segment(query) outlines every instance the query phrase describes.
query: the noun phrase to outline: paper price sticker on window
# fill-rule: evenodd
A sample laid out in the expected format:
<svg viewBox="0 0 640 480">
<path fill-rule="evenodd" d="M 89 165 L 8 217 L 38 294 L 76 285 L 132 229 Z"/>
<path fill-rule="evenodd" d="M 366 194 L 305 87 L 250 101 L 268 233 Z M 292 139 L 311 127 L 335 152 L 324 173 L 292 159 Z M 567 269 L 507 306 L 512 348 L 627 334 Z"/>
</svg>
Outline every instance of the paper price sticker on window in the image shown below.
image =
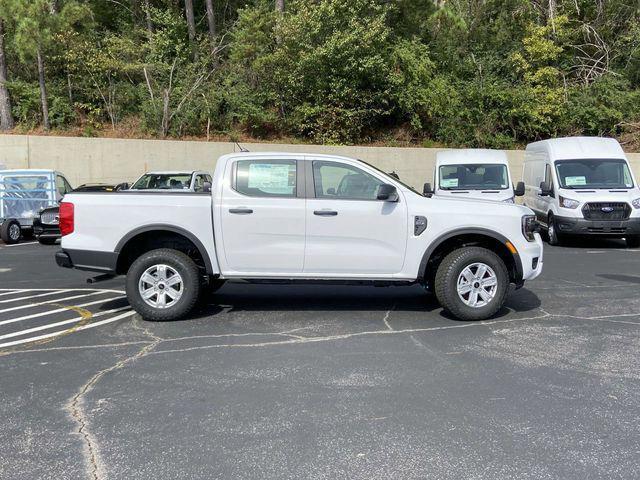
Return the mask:
<svg viewBox="0 0 640 480">
<path fill-rule="evenodd" d="M 565 182 L 566 186 L 579 186 L 586 185 L 586 177 L 584 176 L 569 176 L 565 177 Z"/>
<path fill-rule="evenodd" d="M 288 195 L 292 193 L 295 186 L 295 165 L 289 164 L 263 164 L 257 163 L 249 165 L 249 172 L 248 187 L 260 190 L 267 193 Z"/>
<path fill-rule="evenodd" d="M 447 188 L 458 187 L 458 182 L 459 182 L 457 178 L 454 178 L 450 179 L 442 179 L 441 182 L 441 187 L 443 188 Z"/>
</svg>

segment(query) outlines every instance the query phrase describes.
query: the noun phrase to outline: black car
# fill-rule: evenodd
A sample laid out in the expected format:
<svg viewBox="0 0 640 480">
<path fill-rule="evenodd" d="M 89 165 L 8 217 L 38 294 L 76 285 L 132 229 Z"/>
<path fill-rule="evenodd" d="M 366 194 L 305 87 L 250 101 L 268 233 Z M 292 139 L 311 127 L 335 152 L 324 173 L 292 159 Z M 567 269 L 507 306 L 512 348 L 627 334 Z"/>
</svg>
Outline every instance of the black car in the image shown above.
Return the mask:
<svg viewBox="0 0 640 480">
<path fill-rule="evenodd" d="M 57 205 L 42 209 L 33 219 L 33 234 L 41 244 L 48 245 L 53 245 L 61 236 L 59 225 L 59 208 Z M 73 190 L 73 192 L 112 192 L 127 189 L 128 184 L 122 183 L 117 185 L 105 184 L 85 184 Z"/>
</svg>

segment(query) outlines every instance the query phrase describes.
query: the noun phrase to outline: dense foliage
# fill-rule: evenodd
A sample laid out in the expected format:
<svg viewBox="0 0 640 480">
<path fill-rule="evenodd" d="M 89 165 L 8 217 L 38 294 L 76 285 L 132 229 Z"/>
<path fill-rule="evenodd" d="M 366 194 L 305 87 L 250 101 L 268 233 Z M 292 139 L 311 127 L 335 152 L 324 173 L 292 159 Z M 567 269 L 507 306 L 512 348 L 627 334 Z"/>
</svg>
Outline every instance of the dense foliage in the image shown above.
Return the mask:
<svg viewBox="0 0 640 480">
<path fill-rule="evenodd" d="M 372 142 L 507 148 L 543 137 L 580 134 L 615 136 L 640 147 L 640 4 L 632 0 L 288 0 L 283 11 L 280 2 L 265 0 L 0 0 L 0 25 L 4 31 L 5 83 L 0 66 L 0 104 L 4 82 L 11 102 L 10 112 L 18 131 L 48 128 L 97 135 L 110 131 L 141 135 L 278 139 L 284 137 L 323 143 Z M 12 126 L 4 115 L 4 128 Z"/>
</svg>

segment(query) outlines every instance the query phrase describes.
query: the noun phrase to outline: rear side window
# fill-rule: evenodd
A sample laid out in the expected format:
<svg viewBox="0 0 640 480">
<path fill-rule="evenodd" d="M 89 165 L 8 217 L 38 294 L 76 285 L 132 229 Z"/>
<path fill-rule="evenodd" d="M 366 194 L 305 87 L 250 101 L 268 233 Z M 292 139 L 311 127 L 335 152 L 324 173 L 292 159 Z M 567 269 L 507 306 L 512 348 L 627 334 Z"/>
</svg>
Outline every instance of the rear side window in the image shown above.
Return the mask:
<svg viewBox="0 0 640 480">
<path fill-rule="evenodd" d="M 383 183 L 375 177 L 358 168 L 349 165 L 332 162 L 313 161 L 313 173 L 315 189 L 315 196 L 318 198 L 329 198 L 359 200 L 377 200 L 378 189 Z"/>
<path fill-rule="evenodd" d="M 242 160 L 236 162 L 235 182 L 234 189 L 242 194 L 250 196 L 275 197 L 295 197 L 297 193 L 296 182 L 297 169 L 296 160 Z"/>
</svg>

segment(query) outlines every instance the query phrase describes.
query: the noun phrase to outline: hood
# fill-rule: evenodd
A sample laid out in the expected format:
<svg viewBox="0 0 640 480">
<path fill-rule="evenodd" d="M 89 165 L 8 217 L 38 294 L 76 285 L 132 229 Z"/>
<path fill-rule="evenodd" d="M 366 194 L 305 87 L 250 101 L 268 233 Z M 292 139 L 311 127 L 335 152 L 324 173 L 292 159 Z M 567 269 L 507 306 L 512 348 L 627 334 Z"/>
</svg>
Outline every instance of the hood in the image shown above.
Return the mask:
<svg viewBox="0 0 640 480">
<path fill-rule="evenodd" d="M 436 196 L 450 198 L 464 198 L 478 200 L 503 201 L 513 197 L 514 195 L 513 189 L 495 190 L 470 190 L 466 191 L 444 190 L 440 189 L 436 191 Z"/>
<path fill-rule="evenodd" d="M 444 211 L 447 204 L 454 206 L 455 209 L 462 208 L 469 209 L 469 211 L 477 211 L 481 214 L 482 212 L 501 213 L 508 215 L 533 215 L 533 211 L 529 208 L 523 205 L 513 203 L 509 203 L 481 198 L 442 196 L 435 195 L 430 198 L 425 198 L 425 201 L 437 202 L 441 204 Z"/>
</svg>

